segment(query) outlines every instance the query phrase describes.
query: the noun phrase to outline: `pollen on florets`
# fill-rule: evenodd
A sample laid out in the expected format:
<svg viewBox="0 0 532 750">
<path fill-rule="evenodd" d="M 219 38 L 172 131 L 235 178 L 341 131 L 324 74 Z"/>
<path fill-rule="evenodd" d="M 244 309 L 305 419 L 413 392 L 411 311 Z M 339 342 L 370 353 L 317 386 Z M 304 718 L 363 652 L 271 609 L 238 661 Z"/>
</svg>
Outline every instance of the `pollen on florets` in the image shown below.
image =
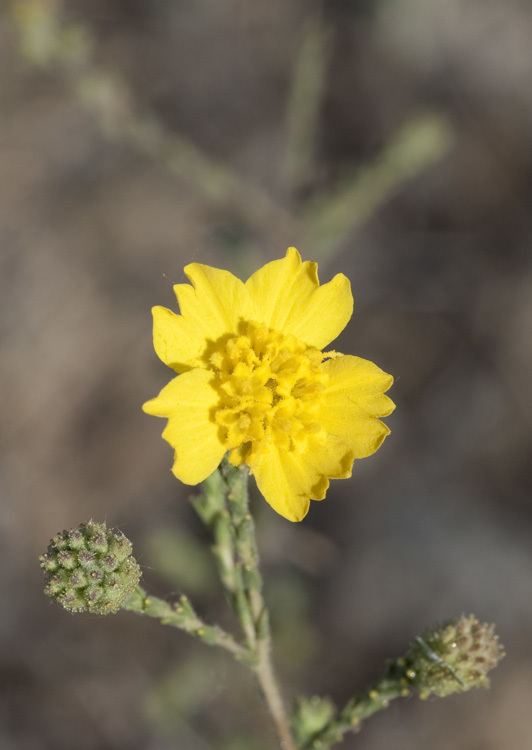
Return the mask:
<svg viewBox="0 0 532 750">
<path fill-rule="evenodd" d="M 405 658 L 407 668 L 406 673 L 409 680 L 418 690 L 423 699 L 434 693 L 440 697 L 478 687 L 489 687 L 488 673 L 494 668 L 504 656 L 504 649 L 495 632 L 495 626 L 479 622 L 472 614 L 449 622 L 429 630 L 416 638 Z"/>
<path fill-rule="evenodd" d="M 71 612 L 87 611 L 98 614 L 116 613 L 136 587 L 141 577 L 141 570 L 132 555 L 132 544 L 121 532 L 108 529 L 105 524 L 99 524 L 91 520 L 73 530 L 60 532 L 51 540 L 46 553 L 40 557 L 40 564 L 45 573 L 46 580 L 45 593 Z"/>
<path fill-rule="evenodd" d="M 315 436 L 322 431 L 316 414 L 326 379 L 322 366 L 323 360 L 336 355 L 324 353 L 297 340 L 294 336 L 281 333 L 253 323 L 248 323 L 245 334 L 229 338 L 210 357 L 210 366 L 217 375 L 216 386 L 220 394 L 220 403 L 215 416 L 216 423 L 223 429 L 227 449 L 231 452 L 230 461 L 235 465 L 249 461 L 255 447 L 262 442 L 272 441 L 282 449 L 299 453 L 305 449 L 307 436 Z"/>
</svg>

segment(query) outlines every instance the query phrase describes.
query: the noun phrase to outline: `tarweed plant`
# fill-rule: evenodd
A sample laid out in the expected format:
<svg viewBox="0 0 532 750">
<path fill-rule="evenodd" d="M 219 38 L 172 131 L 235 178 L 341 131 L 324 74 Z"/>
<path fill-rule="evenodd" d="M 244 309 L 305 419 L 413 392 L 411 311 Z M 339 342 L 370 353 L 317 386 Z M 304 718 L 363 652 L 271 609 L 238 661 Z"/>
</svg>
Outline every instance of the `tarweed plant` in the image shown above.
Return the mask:
<svg viewBox="0 0 532 750">
<path fill-rule="evenodd" d="M 145 615 L 183 631 L 209 645 L 221 647 L 256 675 L 277 732 L 279 746 L 285 750 L 317 750 L 331 747 L 371 715 L 385 708 L 391 700 L 416 693 L 422 698 L 447 695 L 489 685 L 488 674 L 504 655 L 492 625 L 482 624 L 473 615 L 462 616 L 415 636 L 404 656 L 388 663 L 381 678 L 339 710 L 328 697 L 301 697 L 289 711 L 273 667 L 271 632 L 247 487 L 250 474 L 270 507 L 289 521 L 302 522 L 312 501 L 324 500 L 331 479 L 350 478 L 354 461 L 374 454 L 390 431 L 381 420 L 392 412 L 395 405 L 386 394 L 394 379 L 370 361 L 327 348 L 348 323 L 354 307 L 349 281 L 342 273 L 320 285 L 316 263 L 303 261 L 295 248 L 289 248 L 284 258 L 266 264 L 244 282 L 227 271 L 192 262 L 184 271 L 192 284 L 179 284 L 174 287 L 181 314 L 159 307 L 154 308 L 154 347 L 160 359 L 177 373 L 156 397 L 144 404 L 144 411 L 167 420 L 163 436 L 175 451 L 172 473 L 185 484 L 201 486 L 190 502 L 214 539 L 212 548 L 221 582 L 241 628 L 238 636 L 201 619 L 185 593 L 172 603 L 148 594 L 140 584 L 140 570 L 126 536 L 92 520 L 55 536 L 40 561 L 46 577 L 45 592 L 71 612 L 114 613 L 121 609 Z"/>
</svg>

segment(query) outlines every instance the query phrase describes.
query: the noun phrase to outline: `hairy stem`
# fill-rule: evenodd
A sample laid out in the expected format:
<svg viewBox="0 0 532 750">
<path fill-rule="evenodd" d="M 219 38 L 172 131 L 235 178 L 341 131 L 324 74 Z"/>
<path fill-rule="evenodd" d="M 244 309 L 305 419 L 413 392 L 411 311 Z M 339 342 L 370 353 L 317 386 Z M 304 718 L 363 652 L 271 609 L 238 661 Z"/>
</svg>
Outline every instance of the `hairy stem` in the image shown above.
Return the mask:
<svg viewBox="0 0 532 750">
<path fill-rule="evenodd" d="M 213 551 L 217 560 L 222 581 L 228 593 L 234 610 L 241 624 L 248 650 L 252 657 L 246 661 L 256 674 L 279 738 L 280 745 L 283 750 L 297 750 L 277 679 L 274 672 L 271 657 L 272 645 L 269 624 L 269 618 L 262 592 L 262 578 L 260 572 L 254 522 L 249 510 L 248 483 L 249 474 L 245 467 L 233 467 L 225 460 L 219 470 L 204 483 L 202 496 L 193 499 L 194 506 L 204 522 L 212 528 L 216 541 Z"/>
<path fill-rule="evenodd" d="M 389 664 L 385 676 L 370 689 L 360 696 L 356 696 L 350 700 L 341 712 L 330 720 L 323 728 L 302 745 L 301 750 L 325 750 L 341 740 L 348 731 L 357 731 L 362 720 L 386 708 L 390 701 L 398 697 L 405 697 L 411 693 L 411 688 L 405 677 L 404 663 L 400 660 Z"/>
<path fill-rule="evenodd" d="M 271 657 L 271 640 L 268 636 L 268 639 L 260 641 L 258 649 L 259 655 L 259 662 L 254 670 L 260 685 L 279 738 L 281 748 L 284 750 L 296 750 L 296 745 L 291 731 L 290 724 L 275 674 L 273 668 Z"/>
<path fill-rule="evenodd" d="M 243 660 L 249 659 L 250 655 L 248 649 L 240 644 L 228 633 L 218 626 L 210 626 L 203 622 L 196 614 L 188 598 L 182 595 L 176 603 L 171 604 L 157 597 L 147 595 L 143 587 L 137 586 L 136 590 L 126 601 L 122 608 L 140 614 L 159 619 L 163 625 L 167 625 L 180 629 L 196 637 L 209 645 L 216 645 L 230 652 L 237 658 Z"/>
</svg>

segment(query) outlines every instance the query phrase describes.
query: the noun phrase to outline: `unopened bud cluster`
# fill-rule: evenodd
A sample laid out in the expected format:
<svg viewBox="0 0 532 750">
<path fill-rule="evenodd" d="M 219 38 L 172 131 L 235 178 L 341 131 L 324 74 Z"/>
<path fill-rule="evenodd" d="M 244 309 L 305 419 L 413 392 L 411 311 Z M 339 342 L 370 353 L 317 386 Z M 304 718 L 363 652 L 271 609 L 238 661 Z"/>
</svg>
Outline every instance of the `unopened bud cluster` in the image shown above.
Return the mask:
<svg viewBox="0 0 532 750">
<path fill-rule="evenodd" d="M 504 650 L 494 631 L 494 625 L 482 624 L 471 614 L 429 630 L 420 637 L 416 638 L 405 658 L 407 678 L 418 690 L 423 699 L 433 693 L 441 697 L 476 687 L 489 687 L 488 674 L 504 656 Z"/>
<path fill-rule="evenodd" d="M 80 525 L 77 529 L 60 532 L 51 540 L 47 552 L 39 558 L 41 566 L 45 572 L 46 580 L 45 593 L 71 612 L 87 611 L 98 614 L 116 613 L 131 593 L 135 590 L 141 575 L 140 569 L 132 554 L 132 544 L 121 532 L 108 529 L 105 524 L 98 524 L 91 520 Z"/>
</svg>

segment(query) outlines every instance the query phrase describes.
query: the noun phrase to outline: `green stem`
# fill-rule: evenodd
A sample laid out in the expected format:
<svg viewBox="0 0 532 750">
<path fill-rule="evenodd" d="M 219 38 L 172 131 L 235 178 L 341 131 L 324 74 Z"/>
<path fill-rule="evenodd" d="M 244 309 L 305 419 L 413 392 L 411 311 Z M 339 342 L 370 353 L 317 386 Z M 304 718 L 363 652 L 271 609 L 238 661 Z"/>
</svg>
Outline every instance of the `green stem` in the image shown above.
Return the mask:
<svg viewBox="0 0 532 750">
<path fill-rule="evenodd" d="M 290 722 L 284 704 L 277 679 L 274 671 L 271 656 L 271 640 L 268 636 L 268 639 L 259 641 L 258 650 L 259 662 L 253 669 L 256 675 L 278 735 L 282 750 L 297 750 L 290 726 Z"/>
<path fill-rule="evenodd" d="M 254 631 L 253 642 L 249 642 L 250 648 L 255 644 L 258 661 L 253 668 L 261 688 L 277 732 L 281 747 L 285 750 L 296 750 L 296 746 L 290 727 L 289 721 L 271 659 L 272 644 L 269 626 L 269 619 L 262 593 L 262 579 L 259 568 L 259 561 L 254 522 L 249 510 L 248 473 L 246 467 L 236 468 L 225 462 L 221 469 L 228 488 L 228 507 L 235 531 L 234 541 L 236 554 L 242 566 L 243 578 L 243 590 L 247 599 L 253 620 Z"/>
<path fill-rule="evenodd" d="M 234 531 L 234 544 L 236 555 L 242 572 L 243 582 L 243 589 L 246 595 L 256 631 L 265 609 L 262 593 L 263 583 L 259 568 L 259 558 L 256 540 L 254 521 L 249 511 L 248 472 L 246 468 L 236 468 L 225 462 L 222 466 L 222 472 L 228 488 L 227 496 L 229 512 Z"/>
<path fill-rule="evenodd" d="M 233 637 L 218 626 L 211 626 L 204 623 L 196 614 L 188 598 L 182 595 L 176 603 L 172 604 L 153 596 L 148 596 L 142 587 L 138 586 L 136 590 L 126 601 L 122 608 L 136 613 L 159 619 L 163 625 L 168 625 L 184 631 L 210 645 L 216 645 L 230 652 L 237 658 L 244 661 L 250 659 L 250 653 L 248 649 L 237 642 Z"/>
<path fill-rule="evenodd" d="M 194 506 L 204 522 L 212 528 L 216 541 L 213 551 L 216 557 L 222 581 L 229 594 L 232 605 L 242 626 L 251 658 L 245 661 L 256 674 L 279 738 L 280 746 L 285 750 L 297 750 L 271 659 L 271 641 L 268 612 L 262 594 L 262 579 L 259 568 L 259 560 L 253 519 L 249 511 L 248 482 L 249 473 L 245 467 L 235 467 L 224 461 L 219 470 L 205 482 L 203 495 L 193 499 Z"/>
<path fill-rule="evenodd" d="M 303 744 L 300 750 L 325 750 L 342 739 L 344 734 L 350 731 L 357 731 L 362 720 L 386 708 L 391 700 L 409 695 L 411 691 L 405 678 L 403 666 L 400 661 L 390 664 L 384 677 L 365 693 L 350 700 L 339 715 L 330 720 L 327 725 Z"/>
</svg>

